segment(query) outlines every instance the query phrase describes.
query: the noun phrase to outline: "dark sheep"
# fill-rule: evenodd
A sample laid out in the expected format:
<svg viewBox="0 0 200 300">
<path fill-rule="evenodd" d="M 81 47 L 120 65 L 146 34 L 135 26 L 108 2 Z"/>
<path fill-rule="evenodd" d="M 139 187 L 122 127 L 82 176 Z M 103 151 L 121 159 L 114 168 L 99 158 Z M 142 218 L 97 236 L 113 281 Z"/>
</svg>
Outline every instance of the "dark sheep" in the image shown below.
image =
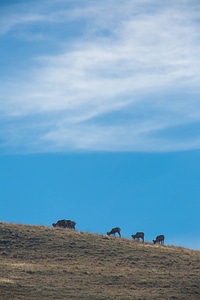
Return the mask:
<svg viewBox="0 0 200 300">
<path fill-rule="evenodd" d="M 132 235 L 132 237 L 135 241 L 136 238 L 137 240 L 142 239 L 143 243 L 144 241 L 144 232 L 138 232 L 134 235 Z"/>
<path fill-rule="evenodd" d="M 153 239 L 153 243 L 156 244 L 156 243 L 160 244 L 164 244 L 164 242 L 165 236 L 163 235 L 159 235 L 159 237 L 158 235 L 154 241 Z"/>
<path fill-rule="evenodd" d="M 54 227 L 66 228 L 75 230 L 75 228 L 76 222 L 69 220 L 61 220 L 57 221 L 58 222 L 52 224 L 53 228 Z"/>
<path fill-rule="evenodd" d="M 114 227 L 116 228 L 112 228 L 110 232 L 107 232 L 108 237 L 109 236 L 112 235 L 116 236 L 115 235 L 117 232 L 120 238 L 121 236 L 121 232 L 120 234 L 121 230 L 119 227 Z"/>
</svg>

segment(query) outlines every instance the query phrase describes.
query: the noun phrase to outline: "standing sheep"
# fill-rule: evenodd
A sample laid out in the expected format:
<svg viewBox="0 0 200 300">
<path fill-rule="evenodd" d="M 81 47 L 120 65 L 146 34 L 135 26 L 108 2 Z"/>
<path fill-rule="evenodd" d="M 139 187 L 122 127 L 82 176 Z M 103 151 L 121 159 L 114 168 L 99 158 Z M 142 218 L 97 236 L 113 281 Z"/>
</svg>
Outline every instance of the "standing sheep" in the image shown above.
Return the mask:
<svg viewBox="0 0 200 300">
<path fill-rule="evenodd" d="M 160 244 L 164 244 L 164 242 L 165 236 L 163 235 L 159 235 L 159 237 L 158 235 L 154 241 L 153 239 L 153 243 L 156 244 L 156 243 Z"/>
<path fill-rule="evenodd" d="M 108 237 L 109 236 L 112 235 L 116 236 L 115 235 L 117 232 L 120 238 L 121 236 L 121 232 L 120 234 L 121 230 L 119 227 L 114 227 L 116 228 L 112 228 L 110 232 L 107 232 Z"/>
</svg>

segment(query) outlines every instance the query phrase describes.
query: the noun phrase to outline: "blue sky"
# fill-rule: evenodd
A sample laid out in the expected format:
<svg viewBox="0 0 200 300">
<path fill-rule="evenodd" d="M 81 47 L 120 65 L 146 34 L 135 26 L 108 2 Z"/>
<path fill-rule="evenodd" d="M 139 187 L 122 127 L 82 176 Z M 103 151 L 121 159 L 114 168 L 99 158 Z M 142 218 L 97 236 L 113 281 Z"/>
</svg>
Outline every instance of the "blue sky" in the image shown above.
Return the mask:
<svg viewBox="0 0 200 300">
<path fill-rule="evenodd" d="M 200 84 L 200 4 L 198 0 L 157 1 L 151 0 L 99 1 L 79 0 L 17 1 L 12 0 L 0 2 L 0 171 L 0 187 L 1 211 L 0 217 L 1 221 L 51 226 L 51 223 L 61 218 L 74 219 L 77 223 L 77 230 L 104 233 L 114 226 L 121 226 L 122 235 L 128 237 L 136 231 L 145 231 L 146 240 L 150 241 L 158 234 L 166 234 L 166 243 L 200 249 L 200 224 L 199 220 L 200 204 L 200 193 L 198 181 L 200 173 Z"/>
</svg>

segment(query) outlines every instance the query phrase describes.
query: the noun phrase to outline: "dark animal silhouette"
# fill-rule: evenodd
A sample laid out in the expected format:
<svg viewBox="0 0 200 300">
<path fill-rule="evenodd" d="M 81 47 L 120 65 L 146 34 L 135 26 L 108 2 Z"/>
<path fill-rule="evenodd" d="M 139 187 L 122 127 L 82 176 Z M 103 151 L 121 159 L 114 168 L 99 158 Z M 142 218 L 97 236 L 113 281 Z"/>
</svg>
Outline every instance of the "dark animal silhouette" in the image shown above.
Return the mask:
<svg viewBox="0 0 200 300">
<path fill-rule="evenodd" d="M 61 220 L 57 221 L 58 222 L 52 224 L 53 228 L 54 227 L 66 228 L 75 230 L 75 228 L 76 222 L 69 220 Z"/>
<path fill-rule="evenodd" d="M 121 230 L 119 227 L 114 227 L 116 228 L 112 228 L 110 232 L 107 232 L 107 234 L 108 236 L 113 235 L 115 235 L 117 232 L 118 234 L 121 238 L 121 232 L 120 234 Z"/>
<path fill-rule="evenodd" d="M 132 237 L 135 241 L 135 239 L 139 240 L 141 238 L 144 243 L 144 232 L 138 232 L 134 235 L 132 235 Z"/>
<path fill-rule="evenodd" d="M 164 244 L 164 242 L 165 236 L 163 235 L 159 235 L 159 237 L 158 235 L 154 241 L 153 239 L 153 243 L 156 244 L 156 243 L 160 244 Z"/>
</svg>

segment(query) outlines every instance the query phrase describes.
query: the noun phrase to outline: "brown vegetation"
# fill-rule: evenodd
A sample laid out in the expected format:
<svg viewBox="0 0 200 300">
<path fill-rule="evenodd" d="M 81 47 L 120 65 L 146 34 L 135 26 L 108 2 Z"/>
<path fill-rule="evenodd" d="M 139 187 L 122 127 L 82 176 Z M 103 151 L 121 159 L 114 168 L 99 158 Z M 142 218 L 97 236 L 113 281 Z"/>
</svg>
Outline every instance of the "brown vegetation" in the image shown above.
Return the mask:
<svg viewBox="0 0 200 300">
<path fill-rule="evenodd" d="M 179 247 L 156 245 L 148 243 L 139 243 L 131 239 L 117 238 L 56 228 L 51 228 L 40 226 L 30 226 L 0 223 L 0 300 L 18 300 L 72 299 L 99 300 L 152 299 L 181 299 L 200 300 L 200 252 Z"/>
</svg>

